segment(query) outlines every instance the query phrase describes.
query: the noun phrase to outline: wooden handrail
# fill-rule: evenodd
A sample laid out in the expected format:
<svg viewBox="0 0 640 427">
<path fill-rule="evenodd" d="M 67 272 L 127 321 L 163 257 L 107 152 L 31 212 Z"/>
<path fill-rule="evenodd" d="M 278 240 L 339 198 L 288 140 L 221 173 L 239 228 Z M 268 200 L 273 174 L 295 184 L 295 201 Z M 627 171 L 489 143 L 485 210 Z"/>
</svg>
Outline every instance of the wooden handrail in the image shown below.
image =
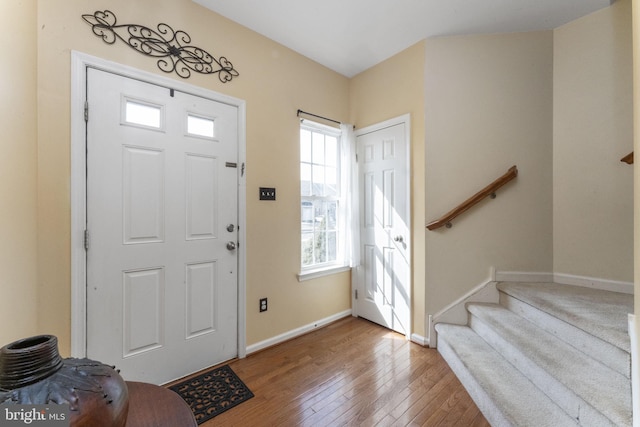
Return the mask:
<svg viewBox="0 0 640 427">
<path fill-rule="evenodd" d="M 632 150 L 632 152 L 622 158 L 621 161 L 622 162 L 629 164 L 633 164 L 634 162 L 634 153 Z"/>
<path fill-rule="evenodd" d="M 503 175 L 481 190 L 473 196 L 465 201 L 457 207 L 444 215 L 439 219 L 427 224 L 426 228 L 430 230 L 434 230 L 443 226 L 451 227 L 451 221 L 455 218 L 475 205 L 488 196 L 495 197 L 495 192 L 504 185 L 516 177 L 518 174 L 517 166 L 514 165 Z"/>
</svg>

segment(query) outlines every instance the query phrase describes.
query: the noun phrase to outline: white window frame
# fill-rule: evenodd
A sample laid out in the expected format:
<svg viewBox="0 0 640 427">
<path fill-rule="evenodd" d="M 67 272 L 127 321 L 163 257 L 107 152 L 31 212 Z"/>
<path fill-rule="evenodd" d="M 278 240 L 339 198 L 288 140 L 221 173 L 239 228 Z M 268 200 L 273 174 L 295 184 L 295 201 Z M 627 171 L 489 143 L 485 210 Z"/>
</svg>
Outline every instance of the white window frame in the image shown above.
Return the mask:
<svg viewBox="0 0 640 427">
<path fill-rule="evenodd" d="M 300 226 L 300 272 L 297 278 L 302 281 L 340 272 L 349 270 L 350 268 L 346 262 L 345 245 L 346 233 L 346 220 L 345 216 L 346 208 L 346 202 L 344 192 L 342 186 L 341 174 L 344 173 L 341 163 L 342 157 L 340 152 L 341 148 L 341 131 L 342 130 L 304 119 L 300 123 L 300 134 L 305 130 L 326 135 L 332 136 L 336 138 L 336 178 L 337 194 L 334 196 L 302 195 L 302 172 L 300 175 L 300 183 L 301 187 L 300 196 L 300 213 L 301 217 Z M 336 260 L 306 266 L 302 265 L 303 260 L 302 245 L 302 241 L 303 231 L 302 227 L 303 213 L 303 202 L 311 202 L 312 206 L 314 201 L 336 201 L 338 208 L 336 220 Z M 302 169 L 303 161 L 300 157 L 300 164 Z M 302 144 L 301 137 L 298 144 Z"/>
</svg>

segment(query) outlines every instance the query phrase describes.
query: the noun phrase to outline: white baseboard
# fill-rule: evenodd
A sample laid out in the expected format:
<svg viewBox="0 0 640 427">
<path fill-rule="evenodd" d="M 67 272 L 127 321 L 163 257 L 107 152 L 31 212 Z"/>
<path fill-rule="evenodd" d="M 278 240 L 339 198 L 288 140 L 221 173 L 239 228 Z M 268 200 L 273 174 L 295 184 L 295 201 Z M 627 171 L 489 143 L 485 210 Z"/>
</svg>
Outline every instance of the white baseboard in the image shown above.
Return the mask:
<svg viewBox="0 0 640 427">
<path fill-rule="evenodd" d="M 248 346 L 246 350 L 247 354 L 250 354 L 287 341 L 307 333 L 313 330 L 324 326 L 346 317 L 351 316 L 353 310 L 349 309 L 349 310 L 344 311 L 301 327 L 268 339 Z"/>
<path fill-rule="evenodd" d="M 430 346 L 429 345 L 429 339 L 420 335 L 414 333 L 414 334 L 411 335 L 411 341 L 424 347 Z"/>
<path fill-rule="evenodd" d="M 632 294 L 634 293 L 634 284 L 631 282 L 625 282 L 589 277 L 572 275 L 559 273 L 553 273 L 554 283 L 579 286 L 610 291 Z"/>
<path fill-rule="evenodd" d="M 638 324 L 636 321 L 636 316 L 633 314 L 628 314 L 628 325 L 631 344 L 631 363 L 632 367 L 631 378 L 632 383 L 633 419 L 633 427 L 640 427 L 640 354 L 637 353 L 640 348 L 640 344 L 638 334 Z"/>
<path fill-rule="evenodd" d="M 553 282 L 554 278 L 554 274 L 546 272 L 528 272 L 506 271 L 496 271 L 495 276 L 495 281 L 502 282 L 531 282 L 548 283 Z"/>
<path fill-rule="evenodd" d="M 499 298 L 498 292 L 495 286 L 495 281 L 491 277 L 473 288 L 465 294 L 435 314 L 428 316 L 428 335 L 427 342 L 431 348 L 436 348 L 437 344 L 437 337 L 435 329 L 435 324 L 441 322 L 462 325 L 466 325 L 468 320 L 468 314 L 466 310 L 466 303 L 471 302 L 484 302 L 497 303 Z"/>
</svg>

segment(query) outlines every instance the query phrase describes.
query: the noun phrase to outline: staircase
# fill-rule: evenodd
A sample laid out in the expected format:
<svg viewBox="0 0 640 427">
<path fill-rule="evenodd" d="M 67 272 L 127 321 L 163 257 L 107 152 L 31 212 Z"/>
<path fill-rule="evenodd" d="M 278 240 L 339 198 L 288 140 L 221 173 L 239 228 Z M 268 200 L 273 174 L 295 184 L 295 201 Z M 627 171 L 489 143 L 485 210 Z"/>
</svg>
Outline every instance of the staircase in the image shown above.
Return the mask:
<svg viewBox="0 0 640 427">
<path fill-rule="evenodd" d="M 499 292 L 499 304 L 481 303 L 467 303 L 468 326 L 440 323 L 436 325 L 438 350 L 447 361 L 492 426 L 632 426 L 632 420 L 630 339 L 627 330 L 627 313 L 633 313 L 633 295 L 574 286 L 546 283 L 513 283 L 501 282 L 496 285 Z"/>
</svg>

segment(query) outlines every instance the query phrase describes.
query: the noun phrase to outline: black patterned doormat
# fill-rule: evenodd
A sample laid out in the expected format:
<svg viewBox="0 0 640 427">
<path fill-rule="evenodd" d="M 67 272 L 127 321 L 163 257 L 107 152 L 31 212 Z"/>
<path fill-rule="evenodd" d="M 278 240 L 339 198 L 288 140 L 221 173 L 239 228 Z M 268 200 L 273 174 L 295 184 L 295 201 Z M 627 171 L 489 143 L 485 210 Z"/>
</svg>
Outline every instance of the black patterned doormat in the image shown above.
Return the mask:
<svg viewBox="0 0 640 427">
<path fill-rule="evenodd" d="M 228 365 L 224 365 L 182 382 L 168 387 L 182 397 L 191 408 L 199 425 L 255 396 L 249 389 L 238 377 Z"/>
</svg>

